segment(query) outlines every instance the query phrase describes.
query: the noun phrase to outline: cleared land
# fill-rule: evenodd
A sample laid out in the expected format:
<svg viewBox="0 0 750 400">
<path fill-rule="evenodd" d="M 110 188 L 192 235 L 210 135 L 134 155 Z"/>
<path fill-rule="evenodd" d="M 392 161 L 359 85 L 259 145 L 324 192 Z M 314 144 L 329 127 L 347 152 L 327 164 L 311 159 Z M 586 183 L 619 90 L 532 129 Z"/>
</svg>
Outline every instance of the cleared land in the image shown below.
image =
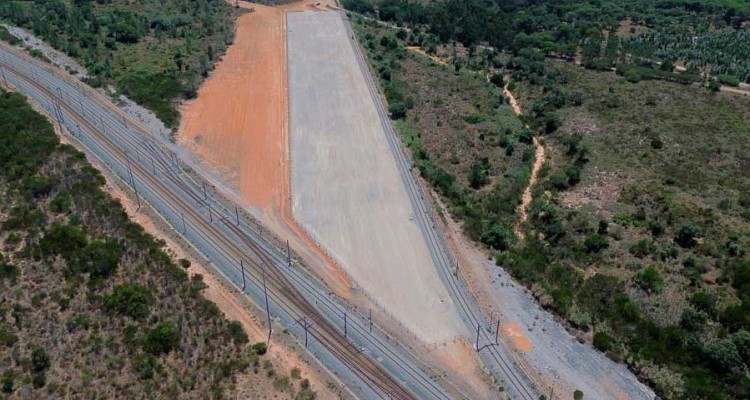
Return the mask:
<svg viewBox="0 0 750 400">
<path fill-rule="evenodd" d="M 286 123 L 285 80 L 285 61 L 283 43 L 283 11 L 275 8 L 256 5 L 253 12 L 242 15 L 237 22 L 236 44 L 230 47 L 225 57 L 209 80 L 201 87 L 198 98 L 184 108 L 180 137 L 183 142 L 204 158 L 222 170 L 238 187 L 243 198 L 261 209 L 271 204 L 280 194 L 280 182 L 284 177 L 280 165 L 284 157 L 285 147 L 283 131 Z"/>
<path fill-rule="evenodd" d="M 413 218 L 415 211 L 412 207 L 387 142 L 378 114 L 339 13 L 335 12 L 304 12 L 287 14 L 288 42 L 293 210 L 298 221 L 318 241 L 323 244 L 359 285 L 406 326 L 424 340 L 434 342 L 450 338 L 463 331 L 451 300 L 436 273 L 424 238 Z"/>
<path fill-rule="evenodd" d="M 278 236 L 289 239 L 291 247 L 337 292 L 346 293 L 348 283 L 336 264 L 316 245 L 294 221 L 288 199 L 290 195 L 288 164 L 286 62 L 284 13 L 290 10 L 314 9 L 318 7 L 308 0 L 278 7 L 272 7 L 241 2 L 240 7 L 253 10 L 238 17 L 235 41 L 212 75 L 199 90 L 197 99 L 182 109 L 182 123 L 178 135 L 181 145 L 189 149 L 221 172 L 225 179 L 235 186 L 242 197 Z"/>
</svg>

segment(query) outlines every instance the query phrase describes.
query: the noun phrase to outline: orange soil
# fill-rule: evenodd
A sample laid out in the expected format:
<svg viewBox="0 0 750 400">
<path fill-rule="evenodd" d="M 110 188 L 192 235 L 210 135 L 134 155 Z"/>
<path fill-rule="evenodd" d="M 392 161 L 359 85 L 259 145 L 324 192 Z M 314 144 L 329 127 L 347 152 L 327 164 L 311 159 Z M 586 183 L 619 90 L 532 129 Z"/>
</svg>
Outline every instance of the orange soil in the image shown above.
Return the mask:
<svg viewBox="0 0 750 400">
<path fill-rule="evenodd" d="M 522 196 L 522 203 L 519 207 L 520 218 L 514 228 L 515 235 L 523 240 L 524 236 L 521 230 L 521 225 L 528 219 L 528 208 L 532 200 L 532 190 L 538 180 L 538 176 L 545 159 L 545 150 L 538 138 L 534 135 L 533 140 L 535 148 L 535 158 L 529 182 Z M 516 115 L 521 115 L 522 111 L 515 97 L 506 84 L 504 91 L 505 96 L 508 97 L 510 105 L 514 111 Z"/>
<path fill-rule="evenodd" d="M 346 293 L 351 284 L 347 276 L 329 255 L 324 252 L 295 221 L 291 210 L 290 165 L 288 146 L 288 106 L 285 13 L 299 10 L 330 8 L 336 5 L 330 2 L 314 2 L 307 0 L 278 7 L 240 2 L 240 6 L 251 11 L 238 17 L 235 41 L 212 75 L 199 90 L 197 99 L 185 105 L 182 111 L 182 120 L 178 136 L 181 144 L 190 149 L 219 170 L 229 181 L 237 186 L 243 199 L 263 213 L 267 225 L 280 237 L 289 239 L 291 247 L 339 293 Z"/>
<path fill-rule="evenodd" d="M 522 328 L 518 322 L 514 322 L 503 325 L 501 329 L 501 333 L 507 338 L 508 338 L 515 347 L 524 352 L 530 352 L 532 349 L 532 344 L 529 338 L 523 333 Z"/>
</svg>

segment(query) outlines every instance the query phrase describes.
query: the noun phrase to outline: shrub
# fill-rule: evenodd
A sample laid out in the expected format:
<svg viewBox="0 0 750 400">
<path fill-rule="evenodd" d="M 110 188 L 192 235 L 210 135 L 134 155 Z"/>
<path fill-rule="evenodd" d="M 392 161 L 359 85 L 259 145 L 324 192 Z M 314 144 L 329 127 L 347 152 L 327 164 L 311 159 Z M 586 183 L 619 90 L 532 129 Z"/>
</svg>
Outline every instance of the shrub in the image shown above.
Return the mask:
<svg viewBox="0 0 750 400">
<path fill-rule="evenodd" d="M 144 350 L 153 355 L 158 355 L 168 353 L 172 350 L 179 344 L 180 336 L 178 328 L 171 322 L 165 322 L 148 331 L 145 338 L 144 345 Z"/>
<path fill-rule="evenodd" d="M 584 248 L 587 253 L 597 253 L 604 249 L 609 248 L 608 238 L 605 236 L 597 233 L 588 236 L 584 242 Z"/>
<path fill-rule="evenodd" d="M 7 393 L 12 393 L 14 390 L 14 386 L 15 374 L 14 370 L 10 369 L 6 369 L 3 373 L 0 381 L 2 392 Z"/>
<path fill-rule="evenodd" d="M 613 340 L 611 336 L 604 332 L 596 332 L 593 337 L 593 343 L 594 347 L 603 352 L 611 350 L 613 342 Z"/>
<path fill-rule="evenodd" d="M 706 348 L 706 354 L 713 368 L 721 372 L 728 372 L 738 368 L 742 365 L 742 360 L 735 344 L 729 339 L 721 339 L 709 344 Z"/>
<path fill-rule="evenodd" d="M 722 84 L 735 87 L 739 86 L 740 82 L 739 78 L 735 76 L 726 74 L 721 74 L 716 77 L 718 81 Z"/>
<path fill-rule="evenodd" d="M 149 304 L 151 300 L 151 294 L 148 288 L 135 284 L 125 284 L 116 286 L 112 294 L 104 298 L 104 306 L 106 310 L 128 316 L 135 319 L 143 318 L 149 315 Z"/>
<path fill-rule="evenodd" d="M 681 226 L 678 230 L 674 239 L 675 242 L 682 247 L 687 248 L 694 247 L 697 242 L 697 239 L 703 237 L 703 230 L 699 227 L 692 223 L 688 223 Z"/>
<path fill-rule="evenodd" d="M 584 397 L 584 393 L 580 390 L 575 390 L 573 394 L 573 396 L 574 400 L 582 400 Z"/>
<path fill-rule="evenodd" d="M 504 87 L 505 84 L 504 79 L 502 74 L 496 73 L 490 78 L 490 82 L 496 86 L 500 88 Z"/>
<path fill-rule="evenodd" d="M 244 344 L 248 342 L 248 337 L 244 330 L 241 323 L 237 321 L 231 321 L 228 325 L 228 333 L 232 340 L 236 344 Z"/>
<path fill-rule="evenodd" d="M 41 347 L 37 347 L 32 350 L 31 359 L 31 364 L 34 372 L 42 372 L 48 369 L 51 365 L 49 357 L 45 349 Z"/>
<path fill-rule="evenodd" d="M 644 290 L 650 293 L 659 293 L 663 289 L 664 283 L 663 277 L 662 277 L 660 272 L 656 268 L 652 267 L 648 267 L 636 276 L 636 280 L 639 286 Z"/>
<path fill-rule="evenodd" d="M 261 355 L 262 355 L 266 354 L 267 350 L 267 344 L 264 342 L 258 342 L 252 345 L 252 349 L 256 354 Z"/>
<path fill-rule="evenodd" d="M 18 267 L 14 265 L 0 262 L 0 282 L 4 282 L 6 280 L 10 281 L 11 286 L 15 284 L 20 271 Z"/>
<path fill-rule="evenodd" d="M 406 117 L 407 109 L 406 105 L 401 102 L 394 102 L 389 105 L 388 110 L 390 115 L 392 119 L 396 120 L 401 119 Z"/>
<path fill-rule="evenodd" d="M 190 260 L 182 258 L 179 261 L 180 266 L 185 269 L 189 269 L 191 265 L 191 264 Z"/>
<path fill-rule="evenodd" d="M 480 240 L 487 245 L 497 250 L 505 250 L 509 248 L 513 240 L 513 236 L 508 228 L 500 224 L 493 222 L 482 234 Z"/>
</svg>

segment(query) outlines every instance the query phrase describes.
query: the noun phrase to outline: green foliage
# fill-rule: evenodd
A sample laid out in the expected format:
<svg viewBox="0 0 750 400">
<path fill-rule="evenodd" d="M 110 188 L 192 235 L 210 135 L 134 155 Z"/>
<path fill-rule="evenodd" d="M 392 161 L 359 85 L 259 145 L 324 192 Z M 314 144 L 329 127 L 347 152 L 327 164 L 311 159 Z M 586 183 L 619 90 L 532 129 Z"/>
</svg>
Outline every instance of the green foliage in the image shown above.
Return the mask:
<svg viewBox="0 0 750 400">
<path fill-rule="evenodd" d="M 266 354 L 267 350 L 267 344 L 264 342 L 258 342 L 252 345 L 252 350 L 258 355 L 262 355 Z"/>
<path fill-rule="evenodd" d="M 168 127 L 176 127 L 178 114 L 173 106 L 177 100 L 194 96 L 198 79 L 207 76 L 209 69 L 234 39 L 233 21 L 237 13 L 227 2 L 206 0 L 145 0 L 134 3 L 126 0 L 86 1 L 37 1 L 29 2 L 12 0 L 0 3 L 0 18 L 28 29 L 57 49 L 80 61 L 92 75 L 89 81 L 97 86 L 114 83 L 119 91 L 130 96 L 136 101 L 151 109 Z"/>
<path fill-rule="evenodd" d="M 244 329 L 241 323 L 237 321 L 230 321 L 227 326 L 228 333 L 230 337 L 235 344 L 244 344 L 248 343 L 248 337 L 244 330 Z"/>
<path fill-rule="evenodd" d="M 7 29 L 3 26 L 0 26 L 0 40 L 8 43 L 12 45 L 16 45 L 22 42 L 21 41 L 21 40 L 9 33 Z"/>
<path fill-rule="evenodd" d="M 489 183 L 489 179 L 487 175 L 489 170 L 491 166 L 487 158 L 483 158 L 473 164 L 470 170 L 469 177 L 469 183 L 470 187 L 476 190 L 481 188 Z"/>
<path fill-rule="evenodd" d="M 15 371 L 12 369 L 7 369 L 3 372 L 2 377 L 0 380 L 1 389 L 3 393 L 12 393 L 14 390 Z"/>
<path fill-rule="evenodd" d="M 496 250 L 506 250 L 514 243 L 514 237 L 510 229 L 498 223 L 493 223 L 482 233 L 480 240 L 485 244 Z"/>
<path fill-rule="evenodd" d="M 675 236 L 674 241 L 681 246 L 686 248 L 690 248 L 695 246 L 699 238 L 703 237 L 704 233 L 700 227 L 693 223 L 686 223 L 680 227 L 677 231 Z"/>
<path fill-rule="evenodd" d="M 574 400 L 582 400 L 584 397 L 584 393 L 580 390 L 575 390 L 573 394 L 573 396 Z"/>
<path fill-rule="evenodd" d="M 112 294 L 105 297 L 103 303 L 106 310 L 128 316 L 135 319 L 145 318 L 150 312 L 149 305 L 152 299 L 149 288 L 135 284 L 126 283 L 116 286 Z"/>
<path fill-rule="evenodd" d="M 32 350 L 31 357 L 31 364 L 33 371 L 38 373 L 46 371 L 51 365 L 49 356 L 44 348 L 40 347 L 36 347 Z"/>
<path fill-rule="evenodd" d="M 159 325 L 147 331 L 143 346 L 145 351 L 155 356 L 162 354 L 168 353 L 174 349 L 180 342 L 180 332 L 174 323 L 170 321 L 159 324 Z"/>
<path fill-rule="evenodd" d="M 603 235 L 596 233 L 597 234 L 592 234 L 587 237 L 584 242 L 584 248 L 586 252 L 591 253 L 597 253 L 609 247 L 609 242 L 607 236 Z"/>
<path fill-rule="evenodd" d="M 392 119 L 396 120 L 401 119 L 406 117 L 407 113 L 407 108 L 405 104 L 401 102 L 396 102 L 390 104 L 388 108 L 389 113 Z"/>
<path fill-rule="evenodd" d="M 660 293 L 664 286 L 664 280 L 660 272 L 655 268 L 650 266 L 646 268 L 640 273 L 636 277 L 636 281 L 639 286 L 644 290 L 650 293 Z"/>
<path fill-rule="evenodd" d="M 7 280 L 11 285 L 15 285 L 18 276 L 21 270 L 16 266 L 8 263 L 0 262 L 0 282 L 4 282 Z"/>
<path fill-rule="evenodd" d="M 612 337 L 606 333 L 601 331 L 595 333 L 593 337 L 593 344 L 599 351 L 605 352 L 611 350 L 614 341 Z"/>
</svg>

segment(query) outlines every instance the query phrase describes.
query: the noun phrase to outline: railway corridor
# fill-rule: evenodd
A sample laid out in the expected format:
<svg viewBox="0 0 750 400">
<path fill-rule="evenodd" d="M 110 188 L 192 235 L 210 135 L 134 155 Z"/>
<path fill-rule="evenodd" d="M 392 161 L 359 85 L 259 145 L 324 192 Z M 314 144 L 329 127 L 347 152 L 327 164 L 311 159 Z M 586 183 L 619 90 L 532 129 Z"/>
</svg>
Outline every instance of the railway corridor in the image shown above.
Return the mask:
<svg viewBox="0 0 750 400">
<path fill-rule="evenodd" d="M 99 93 L 4 44 L 0 44 L 0 80 L 21 92 L 47 111 L 48 115 L 72 135 L 71 141 L 97 159 L 130 186 L 138 204 L 151 206 L 167 223 L 210 261 L 214 268 L 246 294 L 261 308 L 268 308 L 272 326 L 280 325 L 308 345 L 308 351 L 339 378 L 354 395 L 361 398 L 450 399 L 449 383 L 435 381 L 425 364 L 361 314 L 355 313 L 331 295 L 325 287 L 302 268 L 290 262 L 283 248 L 261 235 L 261 229 L 234 205 L 216 193 L 196 171 L 200 170 L 179 159 L 173 145 L 164 137 L 153 136 Z"/>
</svg>

